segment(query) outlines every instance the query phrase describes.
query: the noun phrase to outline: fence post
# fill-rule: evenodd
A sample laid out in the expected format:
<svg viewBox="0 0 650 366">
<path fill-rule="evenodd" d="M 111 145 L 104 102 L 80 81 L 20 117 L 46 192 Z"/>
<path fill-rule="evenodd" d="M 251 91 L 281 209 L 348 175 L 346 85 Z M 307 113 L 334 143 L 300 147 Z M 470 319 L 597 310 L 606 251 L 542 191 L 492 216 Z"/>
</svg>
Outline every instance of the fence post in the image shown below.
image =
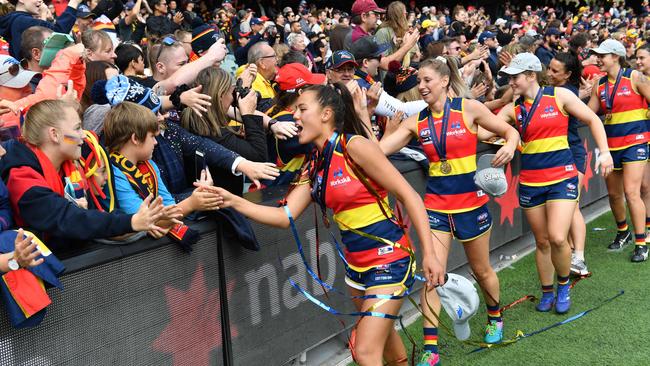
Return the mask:
<svg viewBox="0 0 650 366">
<path fill-rule="evenodd" d="M 222 223 L 218 220 L 216 233 L 217 237 L 217 254 L 219 278 L 219 292 L 221 329 L 222 343 L 223 365 L 226 366 L 230 366 L 234 365 L 232 351 L 232 341 L 231 336 L 229 315 L 227 283 L 226 279 L 223 249 L 223 242 Z"/>
</svg>

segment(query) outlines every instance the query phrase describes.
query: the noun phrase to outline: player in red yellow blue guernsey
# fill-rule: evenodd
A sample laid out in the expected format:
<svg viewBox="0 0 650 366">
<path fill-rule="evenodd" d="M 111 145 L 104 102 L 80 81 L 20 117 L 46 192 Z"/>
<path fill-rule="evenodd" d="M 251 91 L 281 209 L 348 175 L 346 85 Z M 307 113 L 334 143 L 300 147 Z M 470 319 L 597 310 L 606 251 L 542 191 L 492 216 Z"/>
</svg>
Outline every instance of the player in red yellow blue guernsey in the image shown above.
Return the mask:
<svg viewBox="0 0 650 366">
<path fill-rule="evenodd" d="M 649 239 L 648 234 L 650 230 L 650 164 L 646 164 L 644 175 L 641 186 L 641 196 L 644 203 L 646 215 L 646 243 Z M 636 69 L 647 77 L 650 77 L 650 43 L 646 43 L 636 49 Z M 646 126 L 650 132 L 650 117 L 646 121 Z"/>
<path fill-rule="evenodd" d="M 648 259 L 648 247 L 646 243 L 645 206 L 641 196 L 641 184 L 648 155 L 647 102 L 650 98 L 650 81 L 640 72 L 625 68 L 620 64 L 625 61 L 625 47 L 618 41 L 609 39 L 590 51 L 597 54 L 600 70 L 608 74 L 598 81 L 598 88 L 594 87 L 589 105 L 593 111 L 603 113 L 609 148 L 613 156 L 615 172 L 606 180 L 611 209 L 618 226 L 617 236 L 608 248 L 613 251 L 621 251 L 629 239 L 629 232 L 625 218 L 625 201 L 628 205 L 635 233 L 635 248 L 631 258 L 632 262 L 642 262 Z"/>
<path fill-rule="evenodd" d="M 547 313 L 555 306 L 555 312 L 562 314 L 568 312 L 571 304 L 569 283 L 571 252 L 567 237 L 579 195 L 577 170 L 569 147 L 568 136 L 569 117 L 573 116 L 589 126 L 597 145 L 602 152 L 596 164 L 596 170 L 601 166 L 603 175 L 608 175 L 613 170 L 613 162 L 608 150 L 605 131 L 597 116 L 574 94 L 565 88 L 548 86 L 540 88 L 539 81 L 543 76 L 541 62 L 533 53 L 522 53 L 515 56 L 507 67 L 502 68 L 500 73 L 510 78 L 509 84 L 515 94 L 520 96 L 515 102 L 508 105 L 499 112 L 499 116 L 515 125 L 520 133 L 523 145 L 521 164 L 519 192 L 519 202 L 524 211 L 536 240 L 536 263 L 543 294 L 536 310 Z M 557 274 L 557 296 L 553 291 L 553 273 Z"/>
<path fill-rule="evenodd" d="M 488 320 L 485 337 L 486 343 L 497 343 L 502 340 L 503 328 L 499 303 L 499 280 L 489 261 L 489 233 L 493 222 L 486 205 L 490 198 L 474 184 L 474 176 L 476 171 L 477 133 L 479 126 L 505 138 L 507 143 L 497 154 L 493 162 L 493 166 L 500 166 L 511 160 L 519 142 L 519 137 L 516 130 L 490 112 L 487 107 L 475 100 L 447 97 L 452 83 L 463 83 L 451 61 L 442 57 L 422 62 L 418 71 L 418 88 L 428 107 L 400 124 L 395 132 L 382 138 L 380 145 L 385 154 L 392 154 L 404 146 L 415 136 L 421 143 L 430 165 L 424 202 L 429 216 L 429 224 L 435 238 L 434 243 L 439 260 L 447 261 L 452 236 L 462 242 L 471 267 L 482 289 L 488 310 Z"/>
<path fill-rule="evenodd" d="M 313 199 L 324 209 L 330 208 L 339 227 L 345 248 L 345 256 L 348 263 L 346 281 L 352 296 L 402 294 L 413 281 L 412 257 L 407 251 L 388 243 L 396 243 L 405 248 L 409 248 L 403 229 L 395 223 L 389 211 L 386 198 L 388 193 L 393 194 L 405 207 L 422 244 L 423 268 L 429 288 L 444 283 L 444 266 L 436 258 L 430 233 L 428 229 L 426 211 L 418 195 L 382 153 L 377 144 L 368 140 L 370 130 L 355 113 L 352 97 L 344 85 L 337 83 L 329 86 L 318 85 L 304 88 L 298 100 L 298 107 L 294 115 L 299 131 L 299 143 L 314 143 L 318 150 L 301 180 L 289 194 L 284 208 L 279 208 L 257 205 L 219 188 L 214 188 L 224 199 L 223 207 L 232 207 L 252 219 L 265 224 L 287 228 L 290 224 L 289 215 L 299 216 Z M 406 349 L 393 326 L 394 320 L 378 316 L 365 316 L 357 324 L 352 353 L 360 365 L 383 365 L 383 360 L 394 365 L 405 365 L 407 361 Z M 397 314 L 404 299 L 357 298 L 353 300 L 358 311 L 374 311 L 393 315 Z M 439 308 L 439 299 L 434 294 L 432 303 Z M 437 341 L 437 335 L 429 335 L 428 342 Z M 367 176 L 367 184 L 362 182 L 364 171 Z M 421 293 L 436 293 L 428 290 Z"/>
</svg>

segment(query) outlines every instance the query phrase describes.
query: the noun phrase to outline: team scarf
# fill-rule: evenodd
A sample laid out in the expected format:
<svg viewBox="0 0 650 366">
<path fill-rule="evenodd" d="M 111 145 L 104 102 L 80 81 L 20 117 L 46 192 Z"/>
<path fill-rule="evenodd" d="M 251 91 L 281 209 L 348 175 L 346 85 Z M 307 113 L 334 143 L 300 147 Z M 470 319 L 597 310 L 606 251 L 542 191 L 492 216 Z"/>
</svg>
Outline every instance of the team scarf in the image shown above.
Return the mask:
<svg viewBox="0 0 650 366">
<path fill-rule="evenodd" d="M 25 144 L 36 156 L 43 173 L 47 186 L 55 192 L 65 198 L 65 193 L 62 177 L 50 160 L 38 147 L 30 144 Z M 84 175 L 74 161 L 67 160 L 62 163 L 61 170 L 65 179 L 73 184 L 75 191 L 84 191 L 87 189 L 88 185 L 84 178 Z"/>
<path fill-rule="evenodd" d="M 158 195 L 159 184 L 157 175 L 153 166 L 148 161 L 142 162 L 136 165 L 118 153 L 114 152 L 110 154 L 109 158 L 113 166 L 120 170 L 125 176 L 135 191 L 144 199 L 151 193 L 155 199 Z M 194 245 L 199 239 L 199 232 L 194 230 L 183 224 L 176 224 L 171 229 L 167 235 L 186 252 L 191 252 L 193 243 Z"/>
<path fill-rule="evenodd" d="M 114 191 L 114 176 L 111 169 L 107 154 L 104 148 L 100 143 L 98 138 L 94 131 L 85 131 L 86 137 L 84 140 L 84 149 L 82 149 L 82 156 L 79 160 L 89 187 L 88 194 L 95 204 L 96 209 L 103 212 L 112 212 L 116 206 L 116 201 Z M 105 194 L 102 187 L 100 187 L 96 180 L 97 169 L 105 168 L 107 179 L 107 186 L 108 194 Z"/>
</svg>

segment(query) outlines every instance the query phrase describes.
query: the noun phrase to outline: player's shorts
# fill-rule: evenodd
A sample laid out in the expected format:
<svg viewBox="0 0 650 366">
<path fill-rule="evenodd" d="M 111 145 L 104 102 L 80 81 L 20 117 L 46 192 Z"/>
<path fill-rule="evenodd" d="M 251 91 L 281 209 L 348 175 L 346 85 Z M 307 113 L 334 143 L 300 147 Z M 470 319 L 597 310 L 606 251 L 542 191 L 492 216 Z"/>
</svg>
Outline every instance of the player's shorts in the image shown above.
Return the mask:
<svg viewBox="0 0 650 366">
<path fill-rule="evenodd" d="M 575 176 L 547 186 L 531 186 L 520 184 L 519 187 L 519 203 L 522 208 L 528 209 L 543 205 L 550 201 L 564 200 L 577 201 L 579 197 L 578 178 L 579 177 Z"/>
<path fill-rule="evenodd" d="M 409 256 L 390 263 L 375 266 L 363 272 L 359 272 L 349 267 L 346 268 L 346 274 L 345 281 L 347 285 L 356 289 L 364 291 L 368 289 L 385 287 L 404 286 L 404 288 L 409 288 L 413 285 L 415 278 L 413 271 L 414 267 L 410 256 Z"/>
<path fill-rule="evenodd" d="M 486 204 L 473 210 L 459 213 L 445 213 L 437 211 L 427 210 L 429 218 L 430 229 L 435 232 L 452 233 L 453 237 L 462 242 L 470 241 L 483 235 L 491 230 L 492 222 L 492 218 L 488 210 Z"/>
<path fill-rule="evenodd" d="M 644 143 L 628 147 L 624 149 L 614 151 L 610 151 L 612 156 L 615 170 L 620 170 L 623 168 L 623 164 L 632 163 L 642 162 L 648 160 L 648 144 Z"/>
<path fill-rule="evenodd" d="M 586 164 L 587 166 L 586 158 L 587 152 L 583 145 L 579 144 L 569 146 L 572 154 L 574 162 L 578 171 L 584 175 L 586 171 Z"/>
</svg>

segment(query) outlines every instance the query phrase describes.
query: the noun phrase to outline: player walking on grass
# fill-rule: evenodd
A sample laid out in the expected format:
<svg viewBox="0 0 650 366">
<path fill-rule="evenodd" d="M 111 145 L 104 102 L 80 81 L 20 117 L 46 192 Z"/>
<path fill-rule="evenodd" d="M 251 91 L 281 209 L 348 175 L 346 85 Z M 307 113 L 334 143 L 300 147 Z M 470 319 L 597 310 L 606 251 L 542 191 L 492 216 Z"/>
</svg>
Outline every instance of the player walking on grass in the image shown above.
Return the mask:
<svg viewBox="0 0 650 366">
<path fill-rule="evenodd" d="M 580 79 L 582 74 L 582 67 L 576 53 L 558 53 L 551 61 L 547 70 L 549 84 L 555 87 L 562 87 L 567 89 L 578 96 L 579 94 Z M 585 252 L 586 225 L 582 214 L 579 205 L 576 205 L 576 209 L 572 217 L 571 222 L 568 239 L 573 251 L 571 261 L 571 272 L 580 275 L 587 275 L 589 272 L 585 263 L 584 250 Z M 580 192 L 583 184 L 584 177 L 587 167 L 586 157 L 587 153 L 582 140 L 578 133 L 579 121 L 573 116 L 569 117 L 568 138 L 569 147 L 575 164 L 578 171 L 578 192 Z"/>
<path fill-rule="evenodd" d="M 499 280 L 489 261 L 489 242 L 492 220 L 486 205 L 490 198 L 473 182 L 476 169 L 477 135 L 479 126 L 506 138 L 506 145 L 499 150 L 492 164 L 498 167 L 511 160 L 520 140 L 516 130 L 494 115 L 481 102 L 463 98 L 448 98 L 450 85 L 462 82 L 455 67 L 449 65 L 453 60 L 440 57 L 433 60 L 427 60 L 420 64 L 418 75 L 418 89 L 428 106 L 418 114 L 412 116 L 400 124 L 396 131 L 382 138 L 380 145 L 385 154 L 389 155 L 404 147 L 413 137 L 417 137 L 423 147 L 429 161 L 427 188 L 424 200 L 429 217 L 430 228 L 433 232 L 437 258 L 446 264 L 453 236 L 462 243 L 472 270 L 484 294 L 488 315 L 485 337 L 486 343 L 499 343 L 503 337 L 503 325 L 499 303 L 500 287 Z M 425 328 L 432 326 L 425 321 Z"/>
<path fill-rule="evenodd" d="M 499 116 L 517 126 L 523 142 L 519 191 L 519 202 L 530 225 L 536 241 L 536 263 L 543 294 L 536 310 L 543 312 L 550 311 L 555 304 L 555 311 L 560 314 L 568 312 L 571 306 L 569 281 L 571 252 L 567 238 L 579 195 L 577 170 L 569 147 L 567 135 L 570 115 L 588 125 L 601 152 L 595 168 L 601 167 L 603 175 L 607 176 L 613 169 L 612 158 L 608 150 L 605 131 L 598 117 L 574 94 L 565 88 L 541 87 L 539 81 L 543 78 L 541 62 L 532 53 L 522 53 L 514 57 L 509 66 L 502 68 L 500 73 L 509 77 L 509 84 L 519 98 L 501 110 Z M 553 290 L 553 273 L 557 275 L 557 294 Z"/>
<path fill-rule="evenodd" d="M 624 67 L 625 59 L 625 47 L 618 41 L 609 39 L 590 51 L 597 54 L 600 70 L 607 73 L 593 89 L 589 107 L 595 112 L 601 111 L 605 116 L 604 122 L 608 145 L 614 161 L 614 172 L 606 180 L 611 209 L 617 224 L 618 230 L 617 236 L 607 249 L 618 252 L 629 242 L 630 234 L 626 220 L 625 202 L 627 202 L 634 227 L 635 241 L 635 248 L 631 258 L 632 262 L 646 261 L 648 257 L 648 247 L 646 243 L 645 206 L 641 196 L 641 184 L 648 155 L 648 140 L 647 121 L 648 106 L 647 102 L 650 98 L 650 81 L 640 72 Z"/>
<path fill-rule="evenodd" d="M 354 102 L 346 87 L 339 83 L 306 87 L 300 95 L 294 117 L 299 130 L 298 139 L 301 144 L 314 143 L 319 152 L 303 172 L 301 180 L 289 194 L 284 208 L 267 207 L 255 204 L 219 188 L 214 189 L 225 199 L 222 207 L 232 207 L 255 221 L 272 226 L 287 227 L 291 224 L 288 215 L 299 216 L 313 199 L 324 209 L 330 208 L 339 227 L 348 265 L 346 280 L 358 312 L 371 311 L 397 315 L 404 299 L 358 298 L 369 295 L 401 295 L 414 281 L 414 264 L 403 228 L 397 225 L 388 208 L 387 197 L 389 192 L 401 202 L 410 216 L 421 243 L 423 256 L 422 265 L 429 289 L 444 282 L 445 266 L 439 262 L 433 249 L 432 238 L 428 230 L 425 208 L 417 194 L 382 153 L 376 144 L 367 139 L 370 133 L 353 109 Z M 352 351 L 359 365 L 382 366 L 384 360 L 391 365 L 407 365 L 406 349 L 394 327 L 394 320 L 375 316 L 365 316 L 358 322 Z M 435 291 L 422 291 L 423 296 L 428 293 L 436 313 L 441 307 Z M 440 364 L 437 349 L 427 366 Z M 427 338 L 430 344 L 437 343 L 437 335 L 432 334 Z M 367 174 L 367 184 L 363 182 L 361 174 Z M 430 316 L 427 306 L 423 311 Z"/>
</svg>

